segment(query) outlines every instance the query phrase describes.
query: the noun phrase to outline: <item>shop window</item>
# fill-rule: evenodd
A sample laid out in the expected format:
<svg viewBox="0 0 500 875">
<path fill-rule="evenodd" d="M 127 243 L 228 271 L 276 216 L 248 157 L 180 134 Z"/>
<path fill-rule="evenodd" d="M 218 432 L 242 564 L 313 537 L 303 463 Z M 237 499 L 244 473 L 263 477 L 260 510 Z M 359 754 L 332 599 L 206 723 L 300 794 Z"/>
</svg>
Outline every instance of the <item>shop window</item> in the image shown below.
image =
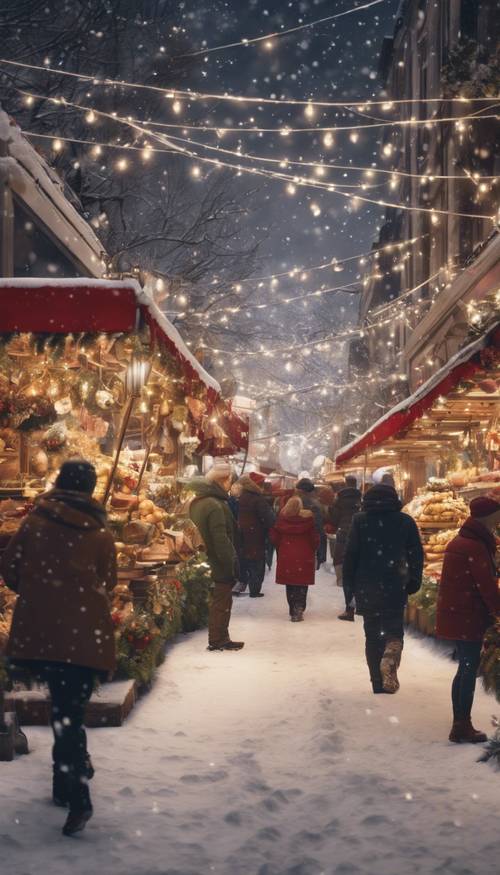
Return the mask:
<svg viewBox="0 0 500 875">
<path fill-rule="evenodd" d="M 23 277 L 48 277 L 59 278 L 80 276 L 84 275 L 81 270 L 68 256 L 46 233 L 42 226 L 25 208 L 16 198 L 14 206 L 14 276 Z"/>
</svg>

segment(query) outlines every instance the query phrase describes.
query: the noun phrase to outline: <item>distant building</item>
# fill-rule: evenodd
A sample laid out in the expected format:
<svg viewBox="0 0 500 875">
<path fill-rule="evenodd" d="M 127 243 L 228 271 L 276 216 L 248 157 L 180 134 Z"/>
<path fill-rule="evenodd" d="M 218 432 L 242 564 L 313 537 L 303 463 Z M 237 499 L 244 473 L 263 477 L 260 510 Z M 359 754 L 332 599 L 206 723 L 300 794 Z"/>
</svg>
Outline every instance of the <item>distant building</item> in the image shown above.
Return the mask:
<svg viewBox="0 0 500 875">
<path fill-rule="evenodd" d="M 57 174 L 24 136 L 14 120 L 0 109 L 0 276 L 28 277 L 102 277 L 106 266 L 104 248 L 90 225 L 81 213 L 81 207 L 74 194 L 63 183 Z"/>
<path fill-rule="evenodd" d="M 364 326 L 395 311 L 381 310 L 410 288 L 416 291 L 406 295 L 407 311 L 404 318 L 388 320 L 379 329 L 367 331 L 363 342 L 352 345 L 350 361 L 351 374 L 358 375 L 372 371 L 382 376 L 396 371 L 407 376 L 412 391 L 463 346 L 470 328 L 468 306 L 482 300 L 500 288 L 500 236 L 492 219 L 470 218 L 458 214 L 482 214 L 493 218 L 497 212 L 500 183 L 500 142 L 497 119 L 487 118 L 416 125 L 389 126 L 382 144 L 380 164 L 395 172 L 384 198 L 422 210 L 386 208 L 385 221 L 374 249 L 384 247 L 377 259 L 377 277 L 370 280 L 363 291 L 359 320 Z M 399 7 L 393 36 L 385 39 L 380 60 L 380 75 L 389 100 L 407 100 L 392 117 L 410 121 L 444 119 L 481 113 L 487 116 L 498 112 L 486 102 L 467 102 L 463 99 L 498 95 L 500 86 L 499 47 L 500 18 L 497 0 L 403 0 Z"/>
</svg>

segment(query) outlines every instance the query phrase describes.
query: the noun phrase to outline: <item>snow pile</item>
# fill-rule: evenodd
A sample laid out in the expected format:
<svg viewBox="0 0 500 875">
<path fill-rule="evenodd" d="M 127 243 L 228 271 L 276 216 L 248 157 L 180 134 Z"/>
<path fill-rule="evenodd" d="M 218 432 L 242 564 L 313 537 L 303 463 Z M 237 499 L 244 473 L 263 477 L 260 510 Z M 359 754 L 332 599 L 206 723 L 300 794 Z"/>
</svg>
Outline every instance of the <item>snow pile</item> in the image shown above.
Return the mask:
<svg viewBox="0 0 500 875">
<path fill-rule="evenodd" d="M 86 875 L 97 870 L 102 875 L 200 875 L 213 872 L 225 875 L 422 875 L 429 873 L 472 875 L 497 871 L 500 854 L 498 823 L 498 776 L 492 768 L 475 763 L 479 750 L 446 742 L 450 719 L 449 689 L 453 666 L 438 647 L 407 637 L 401 673 L 402 689 L 397 696 L 372 696 L 364 663 L 362 623 L 340 623 L 335 618 L 342 601 L 332 575 L 322 572 L 312 593 L 304 624 L 291 624 L 286 616 L 284 591 L 267 578 L 265 600 L 239 599 L 234 606 L 233 636 L 248 642 L 241 653 L 206 653 L 206 632 L 189 635 L 171 648 L 153 691 L 143 699 L 124 728 L 90 730 L 90 746 L 97 770 L 92 786 L 96 815 L 81 838 L 70 840 L 59 835 L 65 812 L 52 807 L 49 800 L 50 732 L 44 729 L 27 730 L 34 753 L 11 764 L 1 764 L 0 836 L 4 870 L 33 875 L 43 870 L 55 875 Z M 474 716 L 479 727 L 488 729 L 495 702 L 478 689 Z"/>
</svg>

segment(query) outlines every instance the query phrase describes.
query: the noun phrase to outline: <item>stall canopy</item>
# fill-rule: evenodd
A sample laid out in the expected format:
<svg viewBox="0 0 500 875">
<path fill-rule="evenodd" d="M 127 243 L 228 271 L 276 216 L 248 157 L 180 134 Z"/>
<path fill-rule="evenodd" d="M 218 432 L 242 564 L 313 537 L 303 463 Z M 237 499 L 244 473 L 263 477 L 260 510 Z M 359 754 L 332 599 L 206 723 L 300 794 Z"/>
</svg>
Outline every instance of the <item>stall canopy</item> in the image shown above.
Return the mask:
<svg viewBox="0 0 500 875">
<path fill-rule="evenodd" d="M 222 399 L 218 382 L 207 373 L 183 341 L 179 333 L 135 280 L 100 280 L 81 278 L 60 280 L 7 278 L 0 280 L 0 334 L 39 333 L 48 335 L 90 333 L 133 333 L 145 325 L 149 328 L 151 343 L 164 348 L 177 360 L 183 372 L 185 395 L 191 395 L 201 385 L 213 423 L 218 423 L 228 437 L 223 450 L 216 448 L 216 442 L 211 434 L 199 433 L 204 452 L 210 452 L 214 455 L 227 454 L 247 449 L 248 441 L 248 424 L 244 418 L 234 412 L 228 402 Z"/>
<path fill-rule="evenodd" d="M 461 432 L 471 427 L 484 427 L 499 410 L 500 402 L 500 384 L 498 366 L 500 358 L 500 328 L 498 323 L 493 328 L 463 349 L 408 398 L 398 404 L 383 416 L 362 435 L 340 449 L 336 456 L 336 467 L 340 468 L 375 453 L 383 446 L 390 452 L 395 452 L 392 447 L 406 450 L 415 449 L 424 455 L 427 448 L 438 448 L 440 441 L 451 441 Z"/>
</svg>

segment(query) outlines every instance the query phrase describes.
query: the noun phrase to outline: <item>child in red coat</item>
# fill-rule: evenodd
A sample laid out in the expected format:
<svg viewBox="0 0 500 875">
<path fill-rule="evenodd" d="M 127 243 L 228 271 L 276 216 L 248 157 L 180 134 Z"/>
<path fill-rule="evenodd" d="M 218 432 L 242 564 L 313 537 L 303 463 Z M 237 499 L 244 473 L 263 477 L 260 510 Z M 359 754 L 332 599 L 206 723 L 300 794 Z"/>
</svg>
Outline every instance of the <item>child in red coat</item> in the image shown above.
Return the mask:
<svg viewBox="0 0 500 875">
<path fill-rule="evenodd" d="M 296 622 L 302 621 L 306 606 L 308 587 L 315 583 L 316 554 L 319 544 L 320 536 L 315 526 L 313 514 L 310 510 L 304 510 L 302 502 L 298 496 L 293 496 L 286 504 L 270 532 L 270 537 L 277 550 L 277 560 L 276 583 L 285 586 L 291 621 Z"/>
</svg>

